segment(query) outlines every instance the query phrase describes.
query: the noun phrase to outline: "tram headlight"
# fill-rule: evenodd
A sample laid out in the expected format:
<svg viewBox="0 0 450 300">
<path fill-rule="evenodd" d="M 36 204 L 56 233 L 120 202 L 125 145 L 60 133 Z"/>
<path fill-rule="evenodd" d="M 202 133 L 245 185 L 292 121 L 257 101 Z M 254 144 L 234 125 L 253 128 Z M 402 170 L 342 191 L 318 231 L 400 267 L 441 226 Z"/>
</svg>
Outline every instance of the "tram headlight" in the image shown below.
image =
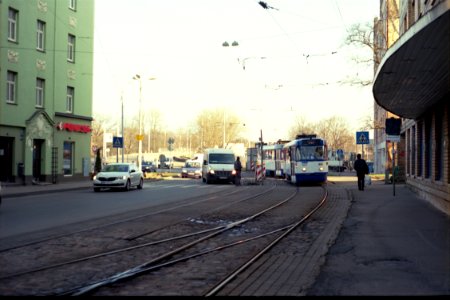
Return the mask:
<svg viewBox="0 0 450 300">
<path fill-rule="evenodd" d="M 320 167 L 319 170 L 322 171 L 325 169 L 322 167 Z"/>
<path fill-rule="evenodd" d="M 232 173 L 232 175 L 236 175 L 236 170 L 233 170 Z"/>
<path fill-rule="evenodd" d="M 305 168 L 304 166 L 302 169 L 303 172 L 306 172 L 307 170 L 306 166 Z"/>
</svg>

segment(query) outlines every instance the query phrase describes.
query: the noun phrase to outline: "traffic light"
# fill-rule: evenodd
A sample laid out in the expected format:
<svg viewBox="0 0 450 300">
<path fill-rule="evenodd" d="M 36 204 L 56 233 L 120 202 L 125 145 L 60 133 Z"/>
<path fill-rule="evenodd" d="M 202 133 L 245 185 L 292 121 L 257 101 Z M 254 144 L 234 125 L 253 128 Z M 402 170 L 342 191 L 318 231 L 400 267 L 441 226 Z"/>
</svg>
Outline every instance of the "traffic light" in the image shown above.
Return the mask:
<svg viewBox="0 0 450 300">
<path fill-rule="evenodd" d="M 391 117 L 391 118 L 386 119 L 385 128 L 386 134 L 389 135 L 400 135 L 401 127 L 401 119 L 399 118 L 395 118 Z"/>
<path fill-rule="evenodd" d="M 167 142 L 168 142 L 168 150 L 171 151 L 172 151 L 174 147 L 173 146 L 173 145 L 175 141 L 176 140 L 172 137 L 170 137 Z"/>
</svg>

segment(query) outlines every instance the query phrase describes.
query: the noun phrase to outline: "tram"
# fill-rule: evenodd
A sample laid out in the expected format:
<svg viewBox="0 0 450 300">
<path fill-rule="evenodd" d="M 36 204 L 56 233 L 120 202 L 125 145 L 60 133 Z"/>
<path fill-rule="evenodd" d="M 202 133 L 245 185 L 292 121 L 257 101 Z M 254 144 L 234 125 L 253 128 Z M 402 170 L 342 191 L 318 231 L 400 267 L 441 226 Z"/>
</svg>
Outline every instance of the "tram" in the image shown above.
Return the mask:
<svg viewBox="0 0 450 300">
<path fill-rule="evenodd" d="M 277 143 L 269 145 L 264 145 L 263 148 L 265 168 L 267 177 L 275 177 L 284 178 L 284 172 L 283 168 L 285 161 L 285 151 L 283 151 L 284 144 L 288 142 L 278 141 Z"/>
<path fill-rule="evenodd" d="M 283 150 L 286 156 L 283 168 L 285 173 L 286 180 L 297 185 L 304 183 L 324 183 L 327 181 L 328 171 L 328 152 L 327 145 L 325 140 L 314 135 L 298 135 L 294 140 L 284 145 Z"/>
</svg>

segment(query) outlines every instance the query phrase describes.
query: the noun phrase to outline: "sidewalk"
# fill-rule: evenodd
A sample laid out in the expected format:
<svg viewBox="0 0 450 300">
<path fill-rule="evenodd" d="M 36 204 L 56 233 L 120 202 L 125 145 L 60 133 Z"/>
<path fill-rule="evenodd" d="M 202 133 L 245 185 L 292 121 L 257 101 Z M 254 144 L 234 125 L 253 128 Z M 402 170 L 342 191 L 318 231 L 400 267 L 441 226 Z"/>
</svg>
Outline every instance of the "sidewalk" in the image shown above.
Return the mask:
<svg viewBox="0 0 450 300">
<path fill-rule="evenodd" d="M 81 180 L 69 182 L 59 183 L 54 184 L 46 182 L 37 185 L 29 184 L 25 185 L 17 184 L 6 184 L 2 183 L 1 189 L 0 193 L 3 198 L 23 196 L 36 194 L 43 193 L 47 193 L 58 192 L 68 190 L 73 190 L 91 188 L 92 186 L 92 181 L 89 177 L 84 180 Z"/>
<path fill-rule="evenodd" d="M 374 181 L 362 191 L 358 191 L 355 181 L 343 183 L 351 192 L 352 203 L 338 236 L 326 255 L 326 260 L 313 286 L 308 290 L 307 295 L 314 296 L 354 296 L 358 295 L 375 296 L 395 295 L 400 296 L 450 295 L 450 217 L 424 200 L 419 198 L 403 184 L 396 184 L 394 193 L 393 185 L 384 183 L 384 181 Z"/>
</svg>

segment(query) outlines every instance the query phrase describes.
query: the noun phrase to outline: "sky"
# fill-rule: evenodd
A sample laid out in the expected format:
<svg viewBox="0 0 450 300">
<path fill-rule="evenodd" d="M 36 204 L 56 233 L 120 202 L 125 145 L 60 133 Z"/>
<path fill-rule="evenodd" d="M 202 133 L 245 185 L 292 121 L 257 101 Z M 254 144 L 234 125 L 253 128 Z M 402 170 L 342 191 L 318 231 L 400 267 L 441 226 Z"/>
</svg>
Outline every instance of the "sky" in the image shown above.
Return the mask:
<svg viewBox="0 0 450 300">
<path fill-rule="evenodd" d="M 227 109 L 242 120 L 242 136 L 252 140 L 257 140 L 262 130 L 265 142 L 288 138 L 289 130 L 299 117 L 314 123 L 333 116 L 343 117 L 348 123 L 351 131 L 359 131 L 365 117 L 373 114 L 372 86 L 362 87 L 339 83 L 353 77 L 372 78 L 373 67 L 357 65 L 352 58 L 356 55 L 372 56 L 368 49 L 363 50 L 345 45 L 344 40 L 351 25 L 357 23 L 372 23 L 379 11 L 379 0 L 267 0 L 267 10 L 257 0 L 95 0 L 94 59 L 94 79 L 93 104 L 94 116 L 106 115 L 120 124 L 122 99 L 124 103 L 125 122 L 138 115 L 139 109 L 147 116 L 150 110 L 159 110 L 163 127 L 169 130 L 187 129 L 192 126 L 198 113 L 205 109 Z M 139 94 L 139 82 L 132 79 L 135 74 L 141 75 L 142 90 Z M 239 46 L 222 47 L 222 43 L 237 41 Z"/>
</svg>

